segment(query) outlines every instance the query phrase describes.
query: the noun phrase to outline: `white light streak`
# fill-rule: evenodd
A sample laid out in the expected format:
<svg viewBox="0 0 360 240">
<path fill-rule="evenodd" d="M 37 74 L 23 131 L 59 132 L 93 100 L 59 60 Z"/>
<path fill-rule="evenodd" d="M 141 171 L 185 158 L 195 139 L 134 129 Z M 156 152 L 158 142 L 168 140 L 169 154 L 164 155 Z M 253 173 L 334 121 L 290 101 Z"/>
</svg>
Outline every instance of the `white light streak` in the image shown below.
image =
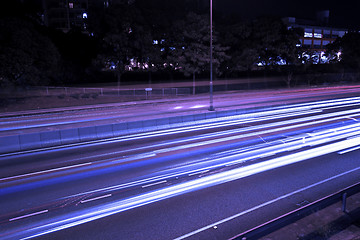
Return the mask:
<svg viewBox="0 0 360 240">
<path fill-rule="evenodd" d="M 19 178 L 28 177 L 32 176 L 37 175 L 54 172 L 58 171 L 65 170 L 73 168 L 81 167 L 89 165 L 93 164 L 91 163 L 93 162 L 90 162 L 86 163 L 69 166 L 63 167 L 47 170 L 36 172 L 25 174 L 14 176 L 3 178 L 0 179 L 0 181 L 4 181 L 11 180 Z"/>
<path fill-rule="evenodd" d="M 149 184 L 147 185 L 142 186 L 142 188 L 146 188 L 152 186 L 158 185 L 164 183 L 168 182 L 166 181 L 168 180 L 164 180 L 159 182 Z"/>
<path fill-rule="evenodd" d="M 9 219 L 9 221 L 13 221 L 29 217 L 41 214 L 48 212 L 48 210 L 45 210 L 41 211 L 25 215 Z"/>
<path fill-rule="evenodd" d="M 350 152 L 355 151 L 360 149 L 360 146 L 356 147 L 348 149 L 338 152 L 338 154 L 344 154 Z"/>
<path fill-rule="evenodd" d="M 350 139 L 339 142 L 284 156 L 240 168 L 233 169 L 228 171 L 218 173 L 182 183 L 170 186 L 157 190 L 112 203 L 99 207 L 93 208 L 85 213 L 71 217 L 67 217 L 66 219 L 36 227 L 25 232 L 23 232 L 27 235 L 21 239 L 28 239 L 64 229 L 81 224 L 108 216 L 131 209 L 176 196 L 186 193 L 224 183 L 242 178 L 287 165 L 335 152 L 340 151 L 346 148 L 357 146 L 360 142 L 360 137 L 356 138 Z"/>
<path fill-rule="evenodd" d="M 80 203 L 84 203 L 97 200 L 109 197 L 113 196 L 111 195 L 113 194 L 108 194 L 106 195 L 105 195 L 93 198 L 80 201 Z"/>
</svg>

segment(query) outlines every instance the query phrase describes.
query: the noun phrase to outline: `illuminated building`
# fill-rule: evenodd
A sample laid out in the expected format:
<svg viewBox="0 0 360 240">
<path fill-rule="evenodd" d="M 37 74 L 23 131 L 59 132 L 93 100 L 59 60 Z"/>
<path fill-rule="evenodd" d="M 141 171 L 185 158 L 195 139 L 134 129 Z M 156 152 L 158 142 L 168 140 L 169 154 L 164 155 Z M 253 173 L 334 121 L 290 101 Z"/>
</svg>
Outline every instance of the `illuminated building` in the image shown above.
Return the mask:
<svg viewBox="0 0 360 240">
<path fill-rule="evenodd" d="M 300 46 L 307 52 L 312 52 L 312 54 L 317 55 L 318 60 L 317 61 L 318 63 L 327 62 L 325 58 L 326 46 L 327 45 L 333 42 L 338 38 L 344 36 L 348 31 L 347 29 L 331 27 L 328 23 L 329 21 L 329 10 L 318 12 L 316 21 L 311 20 L 297 19 L 293 17 L 288 17 L 282 19 L 285 24 L 290 28 L 298 28 L 303 29 L 303 33 L 299 40 L 300 40 Z"/>
<path fill-rule="evenodd" d="M 43 0 L 44 16 L 44 21 L 45 25 L 51 27 L 67 32 L 71 29 L 77 28 L 83 30 L 81 31 L 86 31 L 87 26 L 86 25 L 86 20 L 88 16 L 87 14 L 88 4 L 89 6 L 88 0 Z"/>
</svg>

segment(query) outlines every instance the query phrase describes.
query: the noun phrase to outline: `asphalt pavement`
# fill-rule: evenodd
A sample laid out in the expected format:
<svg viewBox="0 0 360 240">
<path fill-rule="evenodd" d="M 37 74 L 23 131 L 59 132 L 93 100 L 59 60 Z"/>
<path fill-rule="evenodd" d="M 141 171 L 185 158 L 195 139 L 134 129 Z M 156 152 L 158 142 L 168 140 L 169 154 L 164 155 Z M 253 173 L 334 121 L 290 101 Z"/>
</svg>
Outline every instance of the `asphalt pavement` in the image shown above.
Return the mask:
<svg viewBox="0 0 360 240">
<path fill-rule="evenodd" d="M 226 239 L 296 208 L 300 203 L 313 201 L 352 184 L 358 180 L 360 167 L 359 150 L 343 151 L 358 146 L 358 102 L 356 88 L 332 88 L 317 90 L 311 95 L 305 90 L 264 91 L 261 98 L 254 100 L 251 94 L 243 101 L 236 100 L 240 93 L 225 95 L 218 99 L 223 105 L 217 111 L 243 107 L 257 110 L 248 115 L 242 115 L 192 121 L 194 125 L 169 126 L 167 130 L 159 130 L 129 134 L 103 141 L 1 157 L 1 213 L 2 237 L 11 239 L 34 236 L 38 233 L 55 232 L 44 235 L 41 239 L 150 239 Z M 156 104 L 151 105 L 160 113 L 152 117 L 208 111 L 206 105 L 207 97 L 199 96 L 194 106 L 194 99 Z M 79 112 L 79 123 L 99 124 L 90 120 L 108 108 L 102 106 L 91 109 L 94 114 Z M 129 122 L 129 106 L 121 111 L 112 105 L 106 121 L 112 121 L 117 117 Z M 25 121 L 29 125 L 38 125 L 45 115 L 30 113 L 22 124 L 19 119 L 19 129 Z M 73 109 L 60 112 L 63 116 L 55 119 L 52 128 L 62 128 L 61 121 L 77 111 Z M 135 108 L 144 114 L 137 116 L 142 119 L 149 116 L 152 109 L 148 105 Z M 181 105 L 183 110 L 179 112 L 174 111 Z M 195 112 L 186 110 L 185 104 Z"/>
</svg>

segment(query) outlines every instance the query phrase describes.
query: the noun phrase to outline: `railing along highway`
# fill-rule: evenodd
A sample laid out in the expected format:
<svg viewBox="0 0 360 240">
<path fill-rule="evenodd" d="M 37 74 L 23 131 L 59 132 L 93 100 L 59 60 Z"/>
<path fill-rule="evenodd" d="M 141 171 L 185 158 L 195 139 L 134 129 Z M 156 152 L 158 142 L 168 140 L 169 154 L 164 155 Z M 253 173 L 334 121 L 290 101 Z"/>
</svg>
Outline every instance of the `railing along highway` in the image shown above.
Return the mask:
<svg viewBox="0 0 360 240">
<path fill-rule="evenodd" d="M 249 240 L 258 239 L 271 233 L 295 222 L 318 211 L 328 207 L 333 204 L 342 201 L 342 212 L 347 213 L 346 205 L 348 197 L 360 192 L 360 182 L 332 194 L 313 202 L 299 208 L 267 222 L 244 232 L 230 239 L 233 240 Z"/>
</svg>

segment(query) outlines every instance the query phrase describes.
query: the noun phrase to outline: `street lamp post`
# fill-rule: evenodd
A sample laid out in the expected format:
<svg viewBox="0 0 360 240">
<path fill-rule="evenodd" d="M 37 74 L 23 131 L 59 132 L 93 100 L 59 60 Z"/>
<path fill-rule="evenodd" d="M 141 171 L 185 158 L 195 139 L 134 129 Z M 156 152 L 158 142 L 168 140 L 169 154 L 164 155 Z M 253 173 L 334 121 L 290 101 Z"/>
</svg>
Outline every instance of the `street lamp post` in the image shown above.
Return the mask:
<svg viewBox="0 0 360 240">
<path fill-rule="evenodd" d="M 210 0 L 210 105 L 208 110 L 210 111 L 214 111 L 215 109 L 213 105 L 213 48 L 212 44 L 213 40 L 212 18 L 212 0 Z"/>
</svg>

